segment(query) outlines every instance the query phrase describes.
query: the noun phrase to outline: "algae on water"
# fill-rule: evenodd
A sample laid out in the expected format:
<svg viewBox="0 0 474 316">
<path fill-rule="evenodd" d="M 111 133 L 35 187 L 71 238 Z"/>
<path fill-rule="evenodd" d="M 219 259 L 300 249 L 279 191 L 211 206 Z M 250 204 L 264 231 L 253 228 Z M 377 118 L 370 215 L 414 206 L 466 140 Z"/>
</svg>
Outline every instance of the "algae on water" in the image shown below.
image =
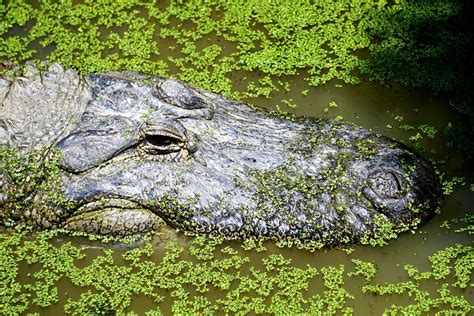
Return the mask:
<svg viewBox="0 0 474 316">
<path fill-rule="evenodd" d="M 14 0 L 0 3 L 0 59 L 9 59 L 20 63 L 31 59 L 56 61 L 85 73 L 125 69 L 160 75 L 174 76 L 211 91 L 251 101 L 259 97 L 270 97 L 278 90 L 292 89 L 285 80 L 298 75 L 303 76 L 308 84 L 300 94 L 306 95 L 311 87 L 337 80 L 350 84 L 358 82 L 365 77 L 382 82 L 393 80 L 412 86 L 424 86 L 439 92 L 455 92 L 454 106 L 467 117 L 473 117 L 472 106 L 463 95 L 470 80 L 459 81 L 457 69 L 464 69 L 463 50 L 469 40 L 452 27 L 462 12 L 461 1 L 367 1 L 239 1 L 176 1 L 166 5 L 160 0 L 30 1 Z M 405 299 L 405 304 L 386 305 L 385 314 L 467 314 L 473 311 L 466 292 L 472 287 L 473 245 L 454 244 L 428 255 L 428 269 L 402 263 L 389 271 L 379 269 L 375 263 L 346 254 L 353 263 L 317 266 L 312 262 L 305 266 L 297 266 L 295 262 L 300 250 L 294 249 L 295 259 L 264 250 L 272 246 L 259 240 L 248 240 L 240 247 L 217 240 L 195 239 L 189 248 L 170 242 L 161 253 L 149 242 L 128 251 L 105 249 L 90 258 L 90 249 L 75 246 L 69 242 L 56 242 L 63 236 L 53 230 L 32 235 L 19 227 L 17 231 L 0 234 L 0 311 L 4 315 L 25 313 L 32 310 L 43 312 L 61 302 L 63 312 L 69 314 L 130 314 L 134 299 L 145 298 L 157 307 L 149 309 L 147 315 L 167 313 L 269 313 L 286 314 L 326 312 L 344 314 L 353 314 L 354 299 L 365 293 L 387 299 L 398 295 Z M 68 203 L 54 194 L 58 166 L 38 164 L 34 153 L 22 162 L 16 153 L 3 149 L 0 153 L 0 173 L 6 173 L 19 185 L 17 191 L 8 193 L 19 201 L 10 211 L 23 212 L 31 208 L 28 198 L 33 188 L 48 192 L 46 201 Z M 383 245 L 394 232 L 381 222 L 378 238 L 366 240 L 371 245 Z M 413 140 L 435 137 L 436 130 L 425 124 L 414 128 Z M 463 224 L 454 230 L 472 236 L 472 217 L 468 216 L 444 225 Z M 406 278 L 398 282 L 378 283 L 378 276 L 394 273 L 395 268 Z M 356 143 L 363 155 L 371 155 L 371 142 Z M 462 180 L 445 181 L 445 192 L 449 195 Z M 62 282 L 69 282 L 76 292 L 68 297 L 60 288 Z M 462 131 L 454 123 L 447 128 L 447 134 L 457 135 Z M 290 241 L 277 244 L 283 247 L 303 247 Z M 434 283 L 435 293 L 424 288 L 427 282 Z M 317 252 L 321 245 L 316 243 L 305 247 Z M 286 106 L 294 106 L 292 99 L 285 99 Z M 25 266 L 35 267 L 25 275 Z M 357 291 L 350 287 L 354 283 L 359 284 Z M 305 190 L 304 183 L 294 184 Z M 46 213 L 52 211 L 43 205 Z M 472 147 L 468 141 L 464 148 Z"/>
<path fill-rule="evenodd" d="M 463 314 L 469 313 L 472 307 L 466 297 L 458 291 L 472 287 L 473 249 L 470 245 L 457 244 L 437 251 L 429 257 L 430 268 L 426 271 L 409 264 L 394 269 L 405 270 L 406 281 L 383 283 L 377 282 L 377 276 L 392 272 L 378 269 L 374 263 L 355 258 L 349 264 L 324 265 L 317 268 L 313 262 L 303 266 L 293 264 L 293 260 L 280 253 L 259 253 L 254 250 L 246 250 L 218 239 L 197 238 L 188 249 L 174 242 L 168 243 L 164 251 L 157 250 L 150 242 L 129 250 L 118 250 L 104 249 L 86 261 L 91 252 L 87 248 L 74 246 L 69 241 L 57 245 L 55 240 L 62 235 L 52 231 L 37 233 L 33 240 L 25 230 L 0 235 L 0 285 L 2 292 L 0 303 L 2 314 L 14 314 L 23 313 L 36 307 L 49 308 L 60 302 L 64 303 L 63 310 L 66 314 L 104 314 L 115 313 L 120 316 L 128 313 L 135 300 L 150 300 L 154 306 L 147 313 L 166 313 L 171 311 L 176 314 L 189 313 L 274 313 L 278 314 L 317 313 L 324 310 L 329 314 L 353 314 L 354 296 L 360 297 L 366 293 L 389 298 L 394 294 L 405 296 L 409 304 L 386 306 L 385 313 L 401 313 L 416 314 L 433 312 Z M 58 283 L 70 282 L 78 295 L 64 296 L 60 291 Z M 25 264 L 36 267 L 27 275 L 21 275 Z M 427 282 L 435 286 L 437 293 L 425 289 Z M 355 291 L 351 284 L 360 284 Z"/>
</svg>

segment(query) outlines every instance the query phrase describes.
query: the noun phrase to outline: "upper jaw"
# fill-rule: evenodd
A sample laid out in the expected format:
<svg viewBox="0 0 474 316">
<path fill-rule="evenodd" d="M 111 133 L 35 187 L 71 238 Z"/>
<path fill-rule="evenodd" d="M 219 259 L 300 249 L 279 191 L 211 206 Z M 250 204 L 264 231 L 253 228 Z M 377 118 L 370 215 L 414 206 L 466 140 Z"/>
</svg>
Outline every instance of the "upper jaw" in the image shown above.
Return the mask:
<svg viewBox="0 0 474 316">
<path fill-rule="evenodd" d="M 104 198 L 106 197 L 99 197 L 88 202 L 84 201 L 78 208 L 74 214 L 79 214 L 110 208 L 133 209 L 146 209 L 146 206 L 143 204 L 132 200 L 132 199 L 120 197 Z"/>
</svg>

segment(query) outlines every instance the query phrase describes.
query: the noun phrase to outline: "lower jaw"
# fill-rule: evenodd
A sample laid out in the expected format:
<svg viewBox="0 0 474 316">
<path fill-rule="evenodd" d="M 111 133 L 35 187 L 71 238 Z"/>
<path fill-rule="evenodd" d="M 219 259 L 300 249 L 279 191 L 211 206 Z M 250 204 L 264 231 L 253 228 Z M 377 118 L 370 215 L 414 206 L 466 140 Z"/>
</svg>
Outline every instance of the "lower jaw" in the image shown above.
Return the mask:
<svg viewBox="0 0 474 316">
<path fill-rule="evenodd" d="M 140 234 L 158 230 L 167 224 L 158 216 L 145 208 L 109 207 L 102 208 L 80 213 L 69 218 L 62 227 L 68 230 L 78 232 L 83 232 L 93 234 L 119 236 L 124 236 Z"/>
</svg>

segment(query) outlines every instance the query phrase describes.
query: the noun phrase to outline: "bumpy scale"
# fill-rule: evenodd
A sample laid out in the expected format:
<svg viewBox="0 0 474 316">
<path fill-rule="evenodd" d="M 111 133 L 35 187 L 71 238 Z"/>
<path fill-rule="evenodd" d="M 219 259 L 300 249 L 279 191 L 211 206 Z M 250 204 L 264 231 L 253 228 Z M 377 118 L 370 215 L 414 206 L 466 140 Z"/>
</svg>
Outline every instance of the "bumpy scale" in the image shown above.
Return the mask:
<svg viewBox="0 0 474 316">
<path fill-rule="evenodd" d="M 397 227 L 404 227 L 428 218 L 439 203 L 441 194 L 439 182 L 431 166 L 424 160 L 396 141 L 349 124 L 325 119 L 302 118 L 292 121 L 254 110 L 244 104 L 192 87 L 181 81 L 123 71 L 89 75 L 82 79 L 72 70 L 64 70 L 57 64 L 50 65 L 48 71 L 39 71 L 29 63 L 23 76 L 3 76 L 0 80 L 0 125 L 1 145 L 17 148 L 23 152 L 41 147 L 58 148 L 62 153 L 62 194 L 77 205 L 58 219 L 41 226 L 51 226 L 102 234 L 126 235 L 158 229 L 163 223 L 195 233 L 220 235 L 230 238 L 244 238 L 252 236 L 314 240 L 330 245 L 358 241 L 374 233 L 381 222 Z M 5 174 L 2 183 L 9 180 Z"/>
</svg>

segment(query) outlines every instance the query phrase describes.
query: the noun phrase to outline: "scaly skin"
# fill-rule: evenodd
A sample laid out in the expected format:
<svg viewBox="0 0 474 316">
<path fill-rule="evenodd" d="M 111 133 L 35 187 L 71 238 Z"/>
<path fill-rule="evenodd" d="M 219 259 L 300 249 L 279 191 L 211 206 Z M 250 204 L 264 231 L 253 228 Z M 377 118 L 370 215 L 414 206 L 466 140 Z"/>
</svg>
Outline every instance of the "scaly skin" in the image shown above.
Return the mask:
<svg viewBox="0 0 474 316">
<path fill-rule="evenodd" d="M 23 77 L 9 78 L 4 76 L 0 83 L 0 133 L 3 145 L 15 147 L 25 151 L 40 147 L 58 147 L 62 152 L 62 195 L 76 202 L 77 209 L 48 218 L 35 212 L 35 221 L 39 226 L 56 227 L 102 234 L 126 235 L 158 229 L 164 223 L 194 233 L 220 235 L 229 238 L 245 238 L 251 236 L 316 240 L 328 245 L 357 241 L 374 233 L 376 221 L 391 223 L 396 227 L 412 224 L 430 217 L 440 200 L 440 185 L 431 166 L 398 142 L 350 124 L 324 119 L 303 118 L 292 121 L 254 110 L 243 104 L 190 86 L 180 81 L 130 72 L 116 72 L 89 75 L 82 79 L 72 70 L 64 71 L 58 64 L 52 64 L 47 72 L 38 72 L 31 64 Z"/>
</svg>

